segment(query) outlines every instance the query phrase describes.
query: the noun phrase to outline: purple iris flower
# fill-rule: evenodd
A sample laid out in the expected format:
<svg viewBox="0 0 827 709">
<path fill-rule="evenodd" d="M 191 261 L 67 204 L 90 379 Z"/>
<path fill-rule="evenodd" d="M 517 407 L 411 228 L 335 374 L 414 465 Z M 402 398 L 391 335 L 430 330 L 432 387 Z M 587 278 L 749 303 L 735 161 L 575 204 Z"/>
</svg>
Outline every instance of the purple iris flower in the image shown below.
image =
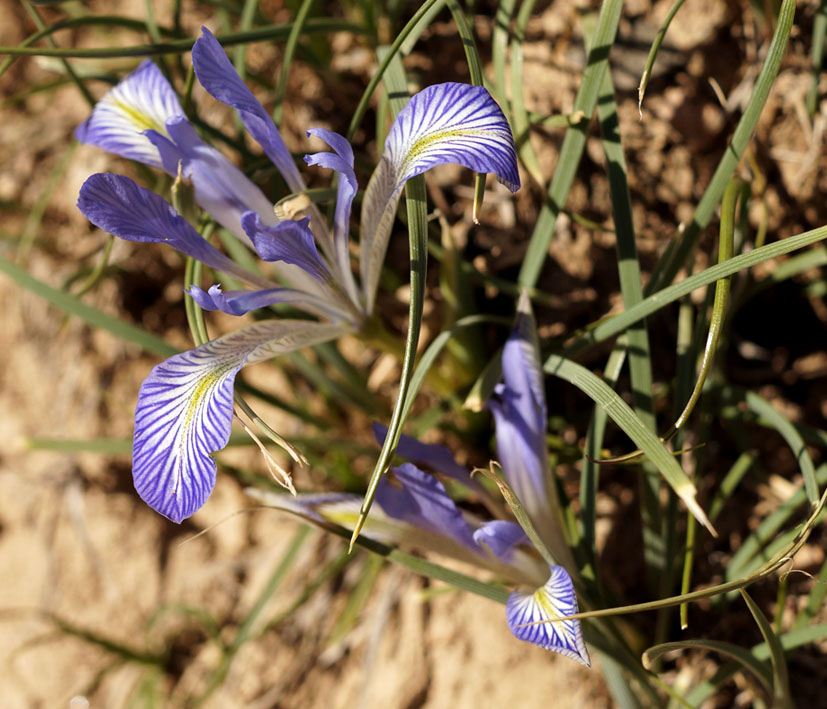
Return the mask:
<svg viewBox="0 0 827 709">
<path fill-rule="evenodd" d="M 112 234 L 131 241 L 162 242 L 251 288 L 224 292 L 216 284 L 206 290 L 193 286 L 188 293 L 202 308 L 239 316 L 278 303 L 289 303 L 319 319 L 262 320 L 157 364 L 141 387 L 136 413 L 133 452 L 133 478 L 138 493 L 152 508 L 178 523 L 202 507 L 214 487 L 216 466 L 212 455 L 227 444 L 233 415 L 233 386 L 236 373 L 244 366 L 349 333 L 358 333 L 373 313 L 377 283 L 404 182 L 438 164 L 457 163 L 481 173 L 492 172 L 513 191 L 520 186 L 513 137 L 504 115 L 485 89 L 453 82 L 425 88 L 404 107 L 388 134 L 379 165 L 368 185 L 363 199 L 360 228 L 361 284 L 351 269 L 348 241 L 351 207 L 357 188 L 352 148 L 343 137 L 322 128 L 307 132 L 333 149 L 306 157 L 306 163 L 338 172 L 338 194 L 332 231 L 312 204 L 305 219 L 280 221 L 269 198 L 221 153 L 204 142 L 187 119 L 173 89 L 155 64 L 147 60 L 103 97 L 75 134 L 81 141 L 191 181 L 196 204 L 269 264 L 277 281 L 247 271 L 202 239 L 195 229 L 162 198 L 121 175 L 93 174 L 81 188 L 77 207 L 91 222 Z M 195 74 L 209 95 L 235 109 L 246 129 L 273 162 L 293 193 L 305 190 L 305 184 L 273 121 L 233 68 L 219 41 L 205 28 L 191 51 Z"/>
<path fill-rule="evenodd" d="M 540 556 L 552 559 L 550 564 L 533 554 L 529 537 L 521 526 L 512 520 L 482 521 L 458 508 L 438 478 L 416 466 L 423 466 L 455 481 L 463 479 L 470 489 L 469 476 L 443 446 L 425 444 L 403 436 L 396 453 L 414 462 L 401 465 L 380 481 L 373 508 L 362 534 L 385 543 L 413 545 L 461 559 L 504 575 L 522 586 L 510 594 L 506 607 L 506 621 L 515 637 L 564 655 L 588 666 L 590 662 L 579 620 L 551 621 L 579 612 L 573 582 L 565 566 L 574 569 L 563 532 L 557 500 L 549 496 L 547 448 L 545 443 L 546 411 L 535 325 L 527 298 L 521 298 L 516 325 L 504 348 L 502 363 L 504 378 L 489 406 L 495 413 L 497 449 L 503 475 L 531 518 L 533 526 L 544 548 Z M 272 505 L 300 515 L 320 525 L 332 522 L 352 529 L 359 513 L 362 497 L 346 494 L 290 497 L 248 489 L 250 494 Z M 376 429 L 377 439 L 384 439 L 385 429 Z"/>
</svg>

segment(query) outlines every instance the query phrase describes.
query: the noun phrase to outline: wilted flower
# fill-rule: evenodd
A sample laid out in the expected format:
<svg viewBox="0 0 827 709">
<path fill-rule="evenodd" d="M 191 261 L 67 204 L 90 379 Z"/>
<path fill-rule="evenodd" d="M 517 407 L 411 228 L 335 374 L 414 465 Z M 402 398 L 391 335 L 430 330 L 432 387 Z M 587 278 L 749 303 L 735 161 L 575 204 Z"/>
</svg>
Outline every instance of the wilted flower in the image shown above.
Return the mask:
<svg viewBox="0 0 827 709">
<path fill-rule="evenodd" d="M 334 151 L 307 156 L 307 163 L 335 170 L 340 178 L 332 234 L 314 206 L 309 206 L 309 218 L 279 220 L 268 197 L 216 149 L 204 143 L 187 118 L 169 82 L 149 59 L 113 89 L 97 104 L 91 116 L 77 131 L 78 139 L 191 181 L 197 205 L 274 267 L 279 283 L 242 268 L 204 240 L 183 216 L 162 198 L 122 176 L 96 173 L 83 184 L 77 206 L 96 226 L 126 240 L 164 243 L 255 289 L 223 291 L 216 284 L 205 291 L 194 285 L 188 293 L 202 308 L 237 315 L 278 303 L 289 303 L 319 320 L 280 319 L 257 322 L 157 364 L 141 387 L 135 418 L 133 473 L 136 490 L 150 506 L 177 523 L 201 508 L 214 487 L 216 467 L 212 454 L 227 445 L 232 421 L 234 379 L 241 367 L 362 329 L 372 314 L 380 271 L 404 182 L 438 164 L 457 163 L 481 173 L 492 172 L 514 191 L 519 183 L 512 135 L 504 115 L 485 89 L 457 83 L 440 84 L 421 91 L 403 108 L 387 137 L 380 162 L 367 187 L 363 201 L 360 226 L 361 286 L 350 268 L 348 237 L 351 207 L 357 188 L 351 145 L 341 136 L 320 128 L 307 133 L 325 141 Z M 191 50 L 197 80 L 213 97 L 235 109 L 249 134 L 259 143 L 294 193 L 306 187 L 274 123 L 235 71 L 217 40 L 206 28 Z"/>
</svg>

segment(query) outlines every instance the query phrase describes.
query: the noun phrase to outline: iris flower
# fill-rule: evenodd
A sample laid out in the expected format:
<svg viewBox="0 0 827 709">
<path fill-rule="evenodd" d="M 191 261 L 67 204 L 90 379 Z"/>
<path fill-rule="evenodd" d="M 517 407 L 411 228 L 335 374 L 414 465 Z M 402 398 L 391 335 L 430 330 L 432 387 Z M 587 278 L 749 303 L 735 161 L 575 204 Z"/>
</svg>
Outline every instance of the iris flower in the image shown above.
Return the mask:
<svg viewBox="0 0 827 709">
<path fill-rule="evenodd" d="M 590 662 L 579 620 L 554 620 L 579 612 L 573 582 L 565 567 L 574 568 L 565 540 L 551 476 L 545 437 L 547 419 L 545 397 L 534 322 L 527 299 L 522 297 L 514 328 L 502 352 L 503 382 L 498 385 L 489 406 L 495 418 L 497 451 L 503 477 L 528 517 L 527 528 L 509 519 L 484 521 L 459 509 L 438 478 L 418 466 L 422 466 L 478 492 L 476 483 L 445 447 L 425 444 L 403 435 L 396 453 L 409 461 L 391 470 L 391 474 L 380 481 L 371 514 L 361 534 L 382 543 L 411 545 L 445 554 L 492 571 L 519 584 L 506 601 L 506 624 L 517 638 L 562 654 L 588 666 Z M 323 527 L 331 523 L 352 529 L 361 508 L 361 496 L 343 494 L 300 495 L 296 498 L 258 490 L 247 490 L 253 497 L 268 504 L 294 513 Z M 378 430 L 377 439 L 384 439 L 384 430 Z"/>
<path fill-rule="evenodd" d="M 112 174 L 93 174 L 81 188 L 78 209 L 96 226 L 123 239 L 139 242 L 162 242 L 251 288 L 224 292 L 217 284 L 205 291 L 193 285 L 188 294 L 203 308 L 238 315 L 278 303 L 288 303 L 318 319 L 269 319 L 252 324 L 159 363 L 141 386 L 135 417 L 132 476 L 139 495 L 155 510 L 177 523 L 190 516 L 204 504 L 215 485 L 216 465 L 212 454 L 227 445 L 232 421 L 234 380 L 240 368 L 297 349 L 361 330 L 373 313 L 379 275 L 404 182 L 438 164 L 456 163 L 480 173 L 492 172 L 514 192 L 519 185 L 513 138 L 505 116 L 484 88 L 455 83 L 436 84 L 421 91 L 403 109 L 388 134 L 380 162 L 365 191 L 360 220 L 360 284 L 351 269 L 348 242 L 351 207 L 357 188 L 352 147 L 342 136 L 322 128 L 307 132 L 333 149 L 305 157 L 306 163 L 338 172 L 337 197 L 332 232 L 312 204 L 307 217 L 297 220 L 277 218 L 272 201 L 221 153 L 203 141 L 187 118 L 171 86 L 155 64 L 147 60 L 103 97 L 76 133 L 78 140 L 190 180 L 198 206 L 271 265 L 276 281 L 246 270 L 209 244 L 166 200 L 125 177 Z M 233 68 L 218 40 L 205 28 L 191 51 L 195 74 L 209 95 L 235 109 L 245 128 L 275 165 L 292 192 L 301 192 L 306 186 L 273 121 Z"/>
</svg>

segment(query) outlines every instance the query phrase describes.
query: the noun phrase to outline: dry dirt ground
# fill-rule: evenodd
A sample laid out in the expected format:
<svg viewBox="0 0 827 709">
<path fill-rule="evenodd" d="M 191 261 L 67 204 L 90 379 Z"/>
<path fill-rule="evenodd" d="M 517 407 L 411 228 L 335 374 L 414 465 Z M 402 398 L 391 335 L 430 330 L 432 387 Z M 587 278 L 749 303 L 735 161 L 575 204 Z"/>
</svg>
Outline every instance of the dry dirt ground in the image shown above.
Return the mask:
<svg viewBox="0 0 827 709">
<path fill-rule="evenodd" d="M 217 648 L 188 609 L 202 609 L 216 619 L 218 636 L 229 642 L 259 595 L 300 527 L 294 520 L 263 509 L 234 515 L 249 506 L 238 481 L 222 473 L 208 505 L 179 528 L 146 509 L 132 490 L 127 457 L 26 450 L 27 437 L 129 438 L 138 385 L 157 359 L 55 310 L 3 277 L 4 306 L 0 314 L 0 441 L 0 693 L 3 708 L 66 707 L 74 695 L 87 695 L 93 707 L 143 706 L 138 698 L 158 693 L 164 706 L 179 706 L 205 689 L 220 659 Z M 397 567 L 384 566 L 355 627 L 339 638 L 334 626 L 370 561 L 361 553 L 292 616 L 266 627 L 293 603 L 309 578 L 342 554 L 342 541 L 312 533 L 206 706 L 216 707 L 521 707 L 607 707 L 611 704 L 596 667 L 590 671 L 510 637 L 501 605 L 445 590 Z M 765 45 L 766 29 L 754 18 L 716 0 L 690 0 L 681 17 L 680 32 L 671 33 L 640 122 L 633 91 L 651 36 L 672 2 L 627 2 L 615 80 L 620 90 L 621 130 L 628 148 L 641 252 L 648 259 L 689 215 L 738 115 L 737 90 L 761 57 L 747 55 Z M 72 131 L 89 110 L 72 87 L 64 87 L 5 105 L 0 140 L 1 249 L 41 280 L 60 287 L 103 242 L 73 206 L 80 185 L 91 172 L 125 169 L 119 160 L 72 142 Z M 760 155 L 768 172 L 769 228 L 783 237 L 827 222 L 827 184 L 822 143 L 827 110 L 824 103 L 812 124 L 801 111 L 807 88 L 807 36 L 798 34 L 758 129 Z M 583 61 L 576 10 L 589 3 L 560 0 L 540 6 L 529 27 L 525 71 L 526 100 L 531 111 L 555 113 L 570 111 Z M 111 256 L 134 289 L 143 277 L 156 292 L 153 307 L 136 313 L 115 278 L 107 278 L 84 299 L 105 312 L 131 319 L 182 347 L 187 343 L 177 258 L 118 242 Z M 567 322 L 577 325 L 617 303 L 616 297 L 596 290 L 611 237 L 567 222 L 558 231 L 547 278 L 551 292 L 567 295 Z M 303 151 L 301 131 L 313 119 L 344 130 L 321 80 L 298 64 L 291 90 L 308 98 L 285 111 L 289 147 Z M 485 228 L 470 238 L 481 255 L 475 264 L 493 273 L 508 273 L 519 260 L 537 200 L 525 193 L 517 199 L 519 227 L 511 238 Z M 610 211 L 599 146 L 590 140 L 584 175 L 574 186 L 568 207 L 602 223 Z M 4 99 L 59 75 L 53 61 L 20 60 L 0 82 Z M 339 36 L 331 41 L 345 52 L 337 70 L 354 73 L 356 89 L 340 88 L 341 98 L 356 98 L 371 66 L 364 50 Z M 811 393 L 790 405 L 824 425 L 824 361 L 810 367 Z M 145 653 L 172 648 L 163 676 L 153 665 L 123 660 L 94 641 L 93 634 Z M 33 30 L 22 9 L 0 6 L 0 45 L 16 44 Z M 533 136 L 545 176 L 552 174 L 562 133 L 558 128 Z M 410 61 L 426 83 L 437 80 L 441 67 L 426 52 Z M 115 44 L 119 34 L 59 35 L 62 44 Z M 274 410 L 267 415 L 288 438 L 304 431 L 298 422 Z M 184 28 L 192 35 L 212 11 L 206 6 L 188 11 Z M 274 50 L 253 45 L 249 59 L 254 68 L 277 60 Z M 244 452 L 226 460 L 262 471 L 261 460 Z M 712 75 L 734 105 L 723 109 L 708 81 Z M 279 2 L 267 2 L 263 11 L 274 22 L 287 17 Z M 143 2 L 119 3 L 118 12 L 141 18 Z M 604 524 L 610 529 L 618 506 L 606 499 Z M 425 38 L 433 45 L 451 30 L 447 22 Z M 491 220 L 501 224 L 516 220 L 507 208 Z M 809 561 L 816 569 L 824 555 L 815 547 Z M 479 19 L 480 37 L 488 36 L 491 22 Z M 109 4 L 91 1 L 88 6 L 103 15 Z M 366 425 L 352 434 L 371 444 Z M 557 334 L 551 313 L 545 334 Z M 72 624 L 59 629 L 54 617 Z"/>
</svg>

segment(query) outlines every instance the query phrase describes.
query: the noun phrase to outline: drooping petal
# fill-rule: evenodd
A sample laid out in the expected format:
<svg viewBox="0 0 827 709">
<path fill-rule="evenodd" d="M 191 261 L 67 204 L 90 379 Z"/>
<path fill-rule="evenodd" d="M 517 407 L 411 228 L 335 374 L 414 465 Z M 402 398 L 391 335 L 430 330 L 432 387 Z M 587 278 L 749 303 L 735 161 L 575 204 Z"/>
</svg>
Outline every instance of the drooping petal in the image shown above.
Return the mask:
<svg viewBox="0 0 827 709">
<path fill-rule="evenodd" d="M 202 35 L 195 43 L 192 50 L 192 60 L 196 75 L 202 86 L 216 99 L 236 109 L 246 129 L 260 145 L 279 170 L 291 190 L 300 191 L 304 189 L 304 183 L 278 130 L 269 115 L 238 75 L 217 39 L 206 27 L 202 27 Z"/>
<path fill-rule="evenodd" d="M 76 129 L 75 136 L 81 142 L 97 146 L 115 154 L 159 168 L 163 167 L 158 151 L 142 132 L 152 129 L 164 135 L 167 120 L 174 116 L 183 116 L 184 112 L 171 86 L 159 69 L 151 60 L 147 59 L 135 70 L 114 87 L 96 104 L 90 117 Z"/>
<path fill-rule="evenodd" d="M 512 559 L 516 545 L 529 544 L 528 537 L 520 525 L 515 522 L 503 520 L 494 520 L 482 524 L 473 534 L 474 541 L 480 546 L 487 548 L 497 557 L 507 563 Z"/>
<path fill-rule="evenodd" d="M 319 128 L 307 130 L 307 134 L 320 138 L 333 148 L 335 153 L 320 153 L 304 156 L 308 165 L 316 165 L 336 171 L 339 175 L 337 190 L 337 199 L 334 217 L 334 243 L 339 273 L 349 295 L 355 304 L 359 302 L 359 296 L 351 268 L 348 245 L 349 239 L 349 226 L 352 203 L 358 189 L 358 185 L 353 167 L 354 157 L 351 145 L 344 137 L 332 131 Z"/>
<path fill-rule="evenodd" d="M 260 213 L 265 224 L 273 224 L 277 222 L 271 201 L 236 167 L 216 149 L 203 143 L 190 123 L 182 117 L 174 117 L 167 122 L 166 127 L 169 138 L 155 131 L 147 131 L 147 137 L 158 149 L 165 170 L 173 175 L 177 175 L 179 163 L 184 177 L 192 180 L 197 204 L 238 238 L 249 245 L 249 240 L 241 225 L 241 218 L 244 213 L 251 210 Z"/>
<path fill-rule="evenodd" d="M 138 185 L 127 177 L 106 173 L 98 173 L 89 177 L 81 188 L 77 205 L 80 211 L 94 224 L 105 231 L 126 240 L 140 242 L 163 242 L 211 267 L 234 276 L 245 282 L 255 286 L 272 287 L 272 283 L 242 268 L 204 240 L 192 226 L 162 197 Z"/>
<path fill-rule="evenodd" d="M 347 320 L 340 311 L 331 309 L 329 303 L 299 290 L 288 288 L 272 288 L 255 291 L 234 290 L 223 292 L 219 285 L 213 285 L 206 292 L 194 284 L 187 292 L 202 309 L 212 311 L 220 311 L 231 315 L 240 316 L 257 309 L 280 303 L 289 303 L 308 312 L 328 317 L 333 320 Z"/>
<path fill-rule="evenodd" d="M 242 226 L 252 242 L 259 255 L 265 261 L 280 261 L 297 266 L 321 283 L 327 283 L 330 278 L 330 272 L 318 253 L 313 235 L 308 226 L 310 219 L 306 218 L 298 221 L 285 220 L 271 226 L 263 224 L 258 213 L 248 212 L 242 216 Z"/>
<path fill-rule="evenodd" d="M 387 137 L 382 158 L 368 185 L 363 202 L 361 221 L 361 254 L 362 283 L 369 312 L 372 310 L 379 273 L 385 254 L 392 224 L 403 185 L 409 179 L 439 164 L 456 163 L 480 173 L 492 172 L 514 192 L 520 187 L 513 136 L 505 116 L 485 88 L 457 83 L 445 83 L 428 87 L 416 95 L 399 114 Z"/>
<path fill-rule="evenodd" d="M 590 667 L 590 659 L 583 637 L 580 620 L 570 620 L 555 622 L 547 621 L 578 613 L 578 607 L 572 581 L 565 569 L 560 566 L 551 566 L 549 578 L 545 585 L 530 593 L 515 590 L 509 597 L 506 607 L 507 622 L 512 633 L 519 639 L 559 653 Z"/>
<path fill-rule="evenodd" d="M 261 322 L 172 357 L 156 366 L 141 387 L 136 410 L 133 449 L 133 477 L 136 490 L 150 507 L 177 523 L 190 516 L 202 506 L 214 487 L 216 467 L 212 454 L 225 446 L 230 434 L 233 405 L 233 382 L 240 367 L 286 352 L 331 339 L 349 329 L 338 324 L 284 320 Z"/>
</svg>

